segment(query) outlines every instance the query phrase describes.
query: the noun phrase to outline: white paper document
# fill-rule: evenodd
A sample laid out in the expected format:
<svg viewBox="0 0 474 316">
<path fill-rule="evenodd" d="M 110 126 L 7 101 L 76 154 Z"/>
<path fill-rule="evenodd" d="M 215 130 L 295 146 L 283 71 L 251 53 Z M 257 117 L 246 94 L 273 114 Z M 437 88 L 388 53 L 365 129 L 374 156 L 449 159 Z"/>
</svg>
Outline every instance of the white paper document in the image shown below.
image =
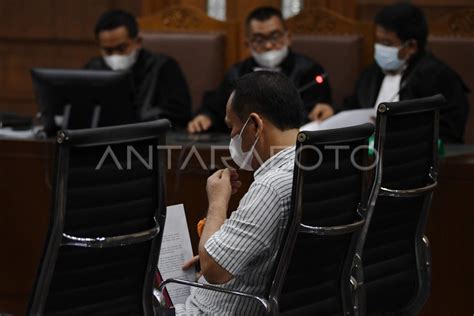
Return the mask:
<svg viewBox="0 0 474 316">
<path fill-rule="evenodd" d="M 168 206 L 161 247 L 158 266 L 160 272 L 163 280 L 170 278 L 177 278 L 191 281 L 195 281 L 195 268 L 193 267 L 186 271 L 181 270 L 184 262 L 192 258 L 193 253 L 183 204 L 178 205 Z M 168 284 L 166 288 L 173 304 L 184 304 L 186 299 L 190 294 L 190 287 L 185 285 L 175 284 Z"/>
<path fill-rule="evenodd" d="M 366 109 L 360 109 L 343 111 L 336 114 L 323 121 L 313 121 L 301 126 L 300 131 L 313 131 L 346 127 L 351 126 L 357 125 L 365 123 L 373 123 L 376 116 L 376 108 L 368 108 Z"/>
</svg>

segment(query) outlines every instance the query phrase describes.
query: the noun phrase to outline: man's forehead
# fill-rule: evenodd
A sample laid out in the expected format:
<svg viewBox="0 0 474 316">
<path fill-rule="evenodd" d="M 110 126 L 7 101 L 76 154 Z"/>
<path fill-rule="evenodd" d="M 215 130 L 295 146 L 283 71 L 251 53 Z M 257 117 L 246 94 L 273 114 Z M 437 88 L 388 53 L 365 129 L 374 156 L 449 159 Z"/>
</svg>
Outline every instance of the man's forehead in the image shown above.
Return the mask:
<svg viewBox="0 0 474 316">
<path fill-rule="evenodd" d="M 225 120 L 228 122 L 232 122 L 236 123 L 236 120 L 240 120 L 232 107 L 232 101 L 234 94 L 232 93 L 228 100 L 227 104 L 226 105 L 226 111 Z"/>
<path fill-rule="evenodd" d="M 110 30 L 106 30 L 102 31 L 98 34 L 98 38 L 100 42 L 112 43 L 118 42 L 122 42 L 128 39 L 129 39 L 128 29 L 124 26 L 120 26 L 118 27 Z"/>
<path fill-rule="evenodd" d="M 401 42 L 396 33 L 396 32 L 388 30 L 383 27 L 379 25 L 376 25 L 376 35 L 379 39 L 383 38 L 384 39 L 393 40 L 391 41 Z"/>
<path fill-rule="evenodd" d="M 271 33 L 275 31 L 283 31 L 284 29 L 282 21 L 276 16 L 272 16 L 272 17 L 264 21 L 260 21 L 256 19 L 254 19 L 250 21 L 249 30 L 251 34 L 267 34 Z"/>
<path fill-rule="evenodd" d="M 229 115 L 232 110 L 231 103 L 232 105 L 233 94 L 234 93 L 232 93 L 229 98 L 226 104 L 226 117 L 227 119 Z"/>
</svg>

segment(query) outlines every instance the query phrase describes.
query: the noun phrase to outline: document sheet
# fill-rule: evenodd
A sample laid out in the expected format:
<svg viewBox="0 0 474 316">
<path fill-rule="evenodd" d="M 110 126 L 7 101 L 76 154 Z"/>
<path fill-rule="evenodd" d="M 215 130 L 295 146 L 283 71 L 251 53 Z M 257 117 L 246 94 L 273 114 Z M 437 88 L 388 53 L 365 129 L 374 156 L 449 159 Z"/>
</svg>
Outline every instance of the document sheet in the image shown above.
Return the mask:
<svg viewBox="0 0 474 316">
<path fill-rule="evenodd" d="M 376 112 L 376 108 L 367 108 L 365 109 L 360 109 L 344 111 L 338 113 L 321 122 L 317 121 L 310 122 L 300 127 L 300 131 L 313 131 L 339 128 L 357 125 L 365 123 L 375 123 Z"/>
<path fill-rule="evenodd" d="M 196 276 L 194 267 L 186 271 L 182 270 L 183 263 L 193 257 L 193 253 L 183 204 L 167 206 L 167 214 L 164 229 L 159 259 L 158 268 L 163 279 L 174 278 L 182 279 L 190 281 L 195 281 Z M 190 287 L 178 284 L 169 284 L 166 288 L 173 304 L 182 304 L 190 294 Z"/>
</svg>

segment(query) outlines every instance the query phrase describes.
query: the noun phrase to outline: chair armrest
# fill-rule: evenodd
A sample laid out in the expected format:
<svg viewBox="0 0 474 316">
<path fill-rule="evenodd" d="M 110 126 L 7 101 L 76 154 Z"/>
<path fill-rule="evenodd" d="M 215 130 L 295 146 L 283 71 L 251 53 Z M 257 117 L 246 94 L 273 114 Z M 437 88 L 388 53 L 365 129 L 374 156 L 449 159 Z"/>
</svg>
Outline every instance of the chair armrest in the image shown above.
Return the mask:
<svg viewBox="0 0 474 316">
<path fill-rule="evenodd" d="M 433 183 L 423 187 L 416 188 L 404 190 L 398 190 L 382 187 L 381 186 L 379 195 L 383 196 L 398 197 L 412 197 L 421 195 L 427 192 L 430 192 L 434 190 L 434 189 L 437 185 L 437 181 L 433 181 Z"/>
<path fill-rule="evenodd" d="M 212 291 L 214 291 L 238 296 L 252 299 L 260 303 L 265 309 L 266 315 L 270 315 L 272 313 L 270 304 L 268 300 L 264 298 L 239 291 L 232 290 L 208 284 L 203 284 L 196 282 L 178 279 L 169 278 L 161 283 L 158 288 L 159 293 L 161 294 L 164 287 L 170 283 L 176 283 L 186 285 Z"/>
<path fill-rule="evenodd" d="M 62 234 L 63 238 L 62 237 L 61 245 L 75 246 L 79 247 L 94 248 L 101 248 L 123 246 L 135 244 L 147 241 L 152 239 L 157 236 L 160 231 L 160 226 L 155 220 L 155 226 L 147 230 L 135 233 L 130 234 L 106 237 L 80 237 L 69 235 L 65 233 Z"/>
<path fill-rule="evenodd" d="M 303 233 L 318 235 L 323 236 L 333 236 L 347 234 L 361 229 L 365 222 L 365 218 L 358 221 L 350 224 L 344 225 L 324 227 L 310 226 L 304 224 L 300 224 L 299 231 Z"/>
</svg>

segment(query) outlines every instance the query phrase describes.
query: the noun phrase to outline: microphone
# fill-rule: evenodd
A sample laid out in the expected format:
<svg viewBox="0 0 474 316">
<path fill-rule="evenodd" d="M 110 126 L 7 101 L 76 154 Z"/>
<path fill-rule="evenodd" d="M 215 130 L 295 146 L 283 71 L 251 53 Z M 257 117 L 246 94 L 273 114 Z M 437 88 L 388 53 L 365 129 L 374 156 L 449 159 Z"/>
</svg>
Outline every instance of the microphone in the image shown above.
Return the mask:
<svg viewBox="0 0 474 316">
<path fill-rule="evenodd" d="M 310 88 L 314 85 L 322 85 L 325 81 L 327 77 L 327 73 L 325 72 L 321 74 L 317 74 L 313 79 L 313 80 L 304 85 L 298 89 L 298 93 L 300 93 L 304 92 Z"/>
</svg>

